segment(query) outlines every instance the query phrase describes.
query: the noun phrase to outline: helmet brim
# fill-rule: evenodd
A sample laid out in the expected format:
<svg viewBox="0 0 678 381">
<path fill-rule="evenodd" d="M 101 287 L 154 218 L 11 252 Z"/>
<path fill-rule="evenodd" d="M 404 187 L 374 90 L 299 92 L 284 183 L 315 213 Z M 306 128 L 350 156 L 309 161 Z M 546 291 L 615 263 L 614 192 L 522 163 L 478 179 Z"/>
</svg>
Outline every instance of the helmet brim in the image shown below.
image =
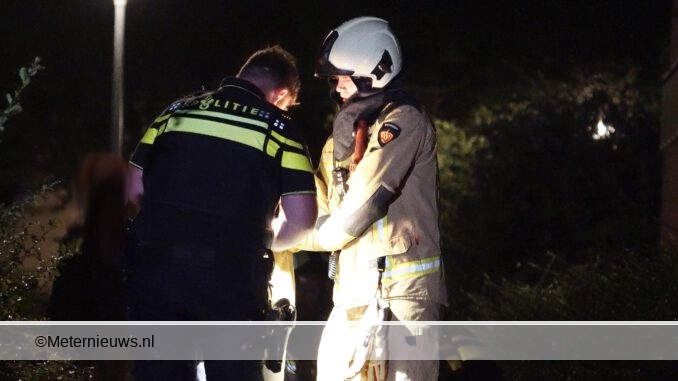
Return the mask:
<svg viewBox="0 0 678 381">
<path fill-rule="evenodd" d="M 340 69 L 331 63 L 329 57 L 335 42 L 339 36 L 339 34 L 336 30 L 332 30 L 325 39 L 321 48 L 321 53 L 316 63 L 315 72 L 315 77 L 321 78 L 342 75 L 347 75 L 352 76 L 355 72 L 355 70 Z"/>
</svg>

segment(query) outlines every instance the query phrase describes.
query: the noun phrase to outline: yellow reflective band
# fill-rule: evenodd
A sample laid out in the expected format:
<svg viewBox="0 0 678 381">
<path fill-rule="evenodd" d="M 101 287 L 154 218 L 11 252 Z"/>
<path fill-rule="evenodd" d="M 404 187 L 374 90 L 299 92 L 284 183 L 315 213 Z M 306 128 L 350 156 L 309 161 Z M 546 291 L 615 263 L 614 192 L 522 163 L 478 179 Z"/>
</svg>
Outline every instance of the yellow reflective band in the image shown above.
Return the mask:
<svg viewBox="0 0 678 381">
<path fill-rule="evenodd" d="M 378 220 L 372 225 L 372 229 L 373 239 L 376 241 L 380 241 L 385 242 L 388 238 L 390 236 L 387 231 L 387 216 L 385 216 Z"/>
<path fill-rule="evenodd" d="M 158 117 L 153 121 L 153 124 L 162 122 L 166 120 L 172 116 L 172 114 L 170 113 L 166 114 L 165 114 Z"/>
<path fill-rule="evenodd" d="M 173 117 L 168 121 L 165 133 L 172 132 L 185 132 L 198 134 L 220 138 L 246 145 L 263 151 L 263 144 L 265 137 L 263 133 L 229 124 L 200 119 L 190 119 Z"/>
<path fill-rule="evenodd" d="M 430 258 L 402 263 L 396 265 L 391 267 L 387 263 L 387 268 L 382 277 L 382 281 L 385 282 L 393 281 L 397 278 L 401 278 L 424 275 L 440 271 L 441 265 L 441 260 L 440 256 Z"/>
<path fill-rule="evenodd" d="M 287 138 L 281 135 L 274 131 L 271 131 L 271 136 L 283 143 L 292 147 L 302 150 L 304 150 L 304 148 L 302 144 L 293 140 Z"/>
<path fill-rule="evenodd" d="M 154 140 L 155 140 L 158 134 L 158 130 L 154 128 L 148 128 L 141 140 L 141 143 L 146 144 L 153 144 Z"/>
<path fill-rule="evenodd" d="M 304 155 L 298 153 L 292 152 L 284 151 L 282 156 L 281 165 L 284 168 L 303 171 L 313 173 L 311 164 L 308 158 Z"/>
<path fill-rule="evenodd" d="M 190 110 L 179 110 L 174 113 L 176 115 L 198 115 L 239 122 L 256 126 L 261 127 L 268 130 L 268 125 L 266 122 L 256 119 L 249 118 L 223 113 L 210 111 Z"/>
<path fill-rule="evenodd" d="M 274 157 L 276 156 L 279 149 L 280 149 L 280 145 L 274 141 L 270 140 L 267 143 L 266 148 L 266 152 L 269 156 Z"/>
</svg>

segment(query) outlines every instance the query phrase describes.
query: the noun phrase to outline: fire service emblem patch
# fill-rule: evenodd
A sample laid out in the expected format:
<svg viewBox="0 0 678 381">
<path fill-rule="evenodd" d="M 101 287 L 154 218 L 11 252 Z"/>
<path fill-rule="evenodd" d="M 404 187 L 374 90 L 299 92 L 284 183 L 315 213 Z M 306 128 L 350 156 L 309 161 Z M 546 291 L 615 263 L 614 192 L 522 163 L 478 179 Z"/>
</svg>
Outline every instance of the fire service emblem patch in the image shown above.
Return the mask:
<svg viewBox="0 0 678 381">
<path fill-rule="evenodd" d="M 398 137 L 401 131 L 400 127 L 394 124 L 390 123 L 384 123 L 378 132 L 378 142 L 382 148 L 383 147 L 390 142 Z"/>
</svg>

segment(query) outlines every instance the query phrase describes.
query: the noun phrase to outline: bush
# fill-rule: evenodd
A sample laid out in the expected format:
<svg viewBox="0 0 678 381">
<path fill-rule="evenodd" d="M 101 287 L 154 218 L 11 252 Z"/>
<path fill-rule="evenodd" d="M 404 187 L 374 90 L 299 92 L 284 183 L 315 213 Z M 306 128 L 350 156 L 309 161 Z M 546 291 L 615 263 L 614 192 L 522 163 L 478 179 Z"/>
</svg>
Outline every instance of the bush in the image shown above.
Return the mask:
<svg viewBox="0 0 678 381">
<path fill-rule="evenodd" d="M 660 173 L 658 91 L 634 68 L 611 66 L 574 72 L 564 79 L 546 78 L 537 74 L 521 77 L 507 90 L 488 96 L 488 103 L 476 105 L 462 120 L 440 124 L 438 132 L 441 173 L 441 209 L 446 256 L 455 268 L 462 269 L 463 284 L 479 287 L 484 273 L 508 277 L 519 271 L 518 264 L 538 260 L 544 253 L 553 252 L 571 263 L 580 263 L 602 251 L 621 252 L 627 249 L 636 250 L 656 242 L 659 205 Z M 606 136 L 597 134 L 597 125 L 601 122 L 613 127 Z"/>
<path fill-rule="evenodd" d="M 43 257 L 40 245 L 44 240 L 45 236 L 53 227 L 55 222 L 51 219 L 46 227 L 37 222 L 28 222 L 23 227 L 19 225 L 26 207 L 35 203 L 46 195 L 52 189 L 50 184 L 22 201 L 5 206 L 0 205 L 0 320 L 43 320 L 45 315 L 46 298 L 41 291 L 40 286 L 53 280 L 55 267 L 61 256 L 51 253 Z M 33 265 L 31 270 L 27 265 L 29 262 Z"/>
<path fill-rule="evenodd" d="M 77 250 L 77 246 L 64 246 L 58 253 L 42 253 L 41 247 L 47 233 L 54 228 L 55 220 L 49 220 L 46 226 L 36 221 L 24 222 L 25 210 L 45 197 L 56 183 L 45 185 L 20 201 L 0 205 L 0 320 L 45 320 L 48 299 L 40 287 L 54 280 L 56 267 L 60 260 L 72 254 Z M 93 376 L 93 367 L 87 364 L 65 361 L 0 361 L 0 378 L 4 380 L 90 380 Z M 44 68 L 40 64 L 40 59 L 36 58 L 30 66 L 19 70 L 20 85 L 14 92 L 5 94 L 8 104 L 0 113 L 0 132 L 5 131 L 5 125 L 10 117 L 22 112 L 20 98 L 23 91 L 31 82 L 31 78 Z"/>
<path fill-rule="evenodd" d="M 483 290 L 476 292 L 465 292 L 468 299 L 468 318 L 475 320 L 547 320 L 580 321 L 592 320 L 601 321 L 669 321 L 678 319 L 678 300 L 674 297 L 678 291 L 678 250 L 671 248 L 660 249 L 649 248 L 642 252 L 626 252 L 601 254 L 588 263 L 570 264 L 550 253 L 546 264 L 526 263 L 519 276 L 526 280 L 504 279 L 496 282 L 487 276 Z"/>
<path fill-rule="evenodd" d="M 678 248 L 648 248 L 640 252 L 626 252 L 602 254 L 590 262 L 579 264 L 570 264 L 552 254 L 547 255 L 543 264 L 528 263 L 521 266 L 520 277 L 524 280 L 504 279 L 496 281 L 487 276 L 483 290 L 456 292 L 453 297 L 457 310 L 454 320 L 507 321 L 671 321 L 678 319 L 678 300 L 674 297 L 678 291 Z M 672 380 L 678 369 L 678 362 L 674 361 L 498 361 L 504 379 L 529 381 L 550 380 L 586 380 L 609 379 L 629 381 L 642 380 Z"/>
</svg>

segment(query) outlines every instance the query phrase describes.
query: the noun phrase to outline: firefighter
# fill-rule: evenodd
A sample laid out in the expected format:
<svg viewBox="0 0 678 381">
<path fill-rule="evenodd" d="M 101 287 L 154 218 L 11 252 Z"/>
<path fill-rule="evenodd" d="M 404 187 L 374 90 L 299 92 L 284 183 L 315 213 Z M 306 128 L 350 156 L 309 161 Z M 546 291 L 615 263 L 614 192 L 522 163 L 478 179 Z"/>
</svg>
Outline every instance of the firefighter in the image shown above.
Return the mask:
<svg viewBox="0 0 678 381">
<path fill-rule="evenodd" d="M 279 45 L 254 52 L 234 77 L 227 77 L 216 90 L 197 93 L 174 102 L 151 124 L 131 157 L 127 196 L 131 203 L 140 202 L 140 210 L 132 225 L 129 242 L 128 305 L 130 320 L 189 320 L 234 321 L 263 320 L 268 300 L 268 285 L 272 263 L 266 249 L 286 249 L 308 233 L 317 218 L 315 187 L 308 151 L 296 125 L 284 111 L 296 101 L 300 83 L 294 58 Z M 195 380 L 196 370 L 194 361 L 136 361 L 135 374 L 137 380 Z M 205 361 L 205 369 L 208 379 L 260 380 L 261 376 L 261 361 Z M 280 203 L 286 217 L 273 237 L 270 227 L 276 208 Z"/>
<path fill-rule="evenodd" d="M 405 91 L 399 74 L 402 66 L 401 49 L 387 21 L 373 17 L 359 17 L 345 22 L 330 32 L 323 43 L 315 74 L 329 80 L 332 96 L 341 105 L 333 122 L 333 130 L 322 150 L 316 178 L 320 215 L 314 231 L 299 245 L 300 249 L 331 252 L 330 267 L 334 280 L 333 299 L 334 305 L 321 339 L 318 362 L 318 380 L 368 379 L 373 380 L 436 380 L 438 373 L 437 353 L 426 354 L 421 361 L 367 359 L 359 347 L 362 343 L 349 321 L 366 321 L 384 319 L 395 321 L 434 321 L 439 319 L 447 299 L 439 241 L 437 183 L 436 136 L 433 124 L 420 104 Z M 378 353 L 434 338 L 427 326 L 411 332 L 407 343 L 385 342 L 376 328 L 372 332 L 375 346 L 388 346 Z"/>
</svg>

